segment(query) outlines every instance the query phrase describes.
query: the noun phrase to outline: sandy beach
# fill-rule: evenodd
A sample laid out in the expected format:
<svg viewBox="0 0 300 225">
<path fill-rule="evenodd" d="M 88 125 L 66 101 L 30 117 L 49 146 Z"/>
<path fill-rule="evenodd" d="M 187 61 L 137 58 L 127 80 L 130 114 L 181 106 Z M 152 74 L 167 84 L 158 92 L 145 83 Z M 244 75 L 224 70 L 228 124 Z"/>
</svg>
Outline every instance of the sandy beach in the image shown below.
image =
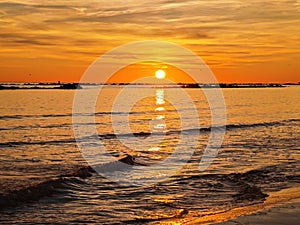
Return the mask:
<svg viewBox="0 0 300 225">
<path fill-rule="evenodd" d="M 295 225 L 299 224 L 300 212 L 300 207 L 299 209 L 300 203 L 299 188 L 291 188 L 283 190 L 277 192 L 270 195 L 263 204 L 259 205 L 258 210 L 251 213 L 247 213 L 247 215 L 239 216 L 233 219 L 231 219 L 225 222 L 218 223 L 218 225 L 236 225 L 234 224 L 243 225 L 289 225 Z M 251 206 L 248 207 L 251 208 Z"/>
<path fill-rule="evenodd" d="M 229 221 L 218 223 L 215 225 L 297 225 L 299 224 L 300 210 L 300 202 L 299 198 L 297 202 L 296 202 L 284 204 L 285 205 L 278 206 L 254 213 L 249 215 L 238 217 L 239 218 L 229 220 Z"/>
<path fill-rule="evenodd" d="M 182 222 L 188 224 L 199 224 L 206 225 L 210 224 L 221 225 L 276 225 L 294 225 L 299 224 L 299 209 L 300 203 L 299 188 L 289 188 L 277 192 L 271 193 L 264 202 L 244 206 L 232 209 L 231 210 L 209 215 L 196 218 L 192 218 L 181 220 L 174 220 L 171 222 Z"/>
<path fill-rule="evenodd" d="M 299 224 L 300 207 L 299 188 L 292 188 L 284 190 L 272 194 L 268 197 L 264 203 L 258 205 L 248 206 L 243 209 L 236 209 L 237 213 L 239 212 L 243 215 L 230 219 L 224 222 L 216 223 L 216 225 L 295 225 Z M 251 208 L 256 210 L 252 212 L 246 210 L 251 210 Z"/>
</svg>

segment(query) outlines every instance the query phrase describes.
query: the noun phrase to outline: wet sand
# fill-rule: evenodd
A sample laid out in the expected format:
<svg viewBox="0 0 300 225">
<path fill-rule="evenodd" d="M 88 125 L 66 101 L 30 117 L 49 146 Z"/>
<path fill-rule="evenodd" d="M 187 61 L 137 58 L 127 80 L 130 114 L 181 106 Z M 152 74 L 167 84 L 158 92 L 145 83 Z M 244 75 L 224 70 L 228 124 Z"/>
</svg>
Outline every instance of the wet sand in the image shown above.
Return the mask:
<svg viewBox="0 0 300 225">
<path fill-rule="evenodd" d="M 285 189 L 275 193 L 271 193 L 264 203 L 260 204 L 256 204 L 235 209 L 225 213 L 223 219 L 219 220 L 224 222 L 216 223 L 212 223 L 218 225 L 298 225 L 300 218 L 300 199 L 299 192 L 300 188 L 293 188 Z"/>
<path fill-rule="evenodd" d="M 298 225 L 300 220 L 300 199 L 298 202 L 290 203 L 285 204 L 283 205 L 268 209 L 255 213 L 249 215 L 238 217 L 239 218 L 229 220 L 229 221 L 218 223 L 215 225 L 271 225 Z"/>
</svg>

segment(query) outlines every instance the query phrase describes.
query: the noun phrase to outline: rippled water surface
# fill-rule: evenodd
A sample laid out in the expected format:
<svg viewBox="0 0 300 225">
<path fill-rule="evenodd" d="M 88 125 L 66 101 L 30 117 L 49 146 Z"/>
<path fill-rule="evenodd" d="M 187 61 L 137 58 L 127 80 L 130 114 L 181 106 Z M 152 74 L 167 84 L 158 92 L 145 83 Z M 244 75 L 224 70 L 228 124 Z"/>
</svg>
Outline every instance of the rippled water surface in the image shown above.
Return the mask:
<svg viewBox="0 0 300 225">
<path fill-rule="evenodd" d="M 194 218 L 215 214 L 239 207 L 264 201 L 268 194 L 284 189 L 299 187 L 300 91 L 299 86 L 280 88 L 223 89 L 227 113 L 227 129 L 222 147 L 210 167 L 204 171 L 199 171 L 199 163 L 209 141 L 211 123 L 209 106 L 203 93 L 197 89 L 184 89 L 194 102 L 199 116 L 199 124 L 195 124 L 193 118 L 188 118 L 194 108 L 189 107 L 175 89 L 135 87 L 129 89 L 129 96 L 144 90 L 150 96 L 136 102 L 129 113 L 118 111 L 110 113 L 114 100 L 123 87 L 104 87 L 98 100 L 95 115 L 83 109 L 82 114 L 73 116 L 95 117 L 95 124 L 80 124 L 86 127 L 96 126 L 101 142 L 107 151 L 117 159 L 127 154 L 135 157 L 137 163 L 143 164 L 147 168 L 160 162 L 172 154 L 178 145 L 181 137 L 186 139 L 184 146 L 180 146 L 181 155 L 152 176 L 159 176 L 167 178 L 161 182 L 143 186 L 123 186 L 91 171 L 86 175 L 77 171 L 88 166 L 77 145 L 72 128 L 72 108 L 75 90 L 0 90 L 0 174 L 1 180 L 0 223 L 51 223 L 142 224 L 147 223 L 160 224 Z M 134 179 L 146 184 L 157 177 L 145 177 L 138 167 L 133 169 L 135 178 L 131 173 L 116 172 L 115 177 Z M 168 172 L 181 163 L 191 149 L 194 153 L 191 159 L 171 177 L 165 176 Z M 105 164 L 105 159 L 97 157 L 97 148 L 89 155 L 98 163 Z M 81 140 L 88 146 L 94 146 L 93 138 L 86 137 Z M 187 123 L 183 129 L 179 115 L 187 115 Z M 130 130 L 134 135 L 130 136 L 123 121 L 130 120 Z M 120 139 L 139 147 L 131 148 L 121 143 Z M 83 91 L 87 92 L 92 91 L 93 87 L 86 87 Z M 177 107 L 167 99 L 176 99 Z M 112 122 L 118 127 L 117 133 L 113 128 Z M 157 131 L 160 135 L 150 136 Z M 194 146 L 192 140 L 198 140 Z"/>
</svg>

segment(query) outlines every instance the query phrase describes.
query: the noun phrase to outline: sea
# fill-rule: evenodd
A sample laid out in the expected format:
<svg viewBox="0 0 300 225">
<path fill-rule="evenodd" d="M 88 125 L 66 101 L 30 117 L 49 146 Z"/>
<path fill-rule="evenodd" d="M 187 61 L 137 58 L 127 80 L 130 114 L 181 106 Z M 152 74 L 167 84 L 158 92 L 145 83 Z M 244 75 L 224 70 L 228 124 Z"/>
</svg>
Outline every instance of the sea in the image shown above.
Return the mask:
<svg viewBox="0 0 300 225">
<path fill-rule="evenodd" d="M 225 88 L 220 90 L 225 104 L 225 124 L 218 124 L 220 130 L 224 130 L 221 146 L 215 146 L 215 152 L 206 168 L 200 169 L 199 165 L 207 152 L 213 131 L 212 108 L 206 94 L 213 94 L 214 89 L 181 88 L 173 87 L 136 85 L 126 89 L 121 85 L 107 85 L 101 88 L 92 112 L 83 104 L 80 112 L 74 110 L 80 102 L 74 100 L 78 93 L 93 93 L 99 86 L 87 85 L 79 90 L 44 89 L 0 90 L 0 224 L 213 224 L 243 214 L 250 205 L 253 212 L 268 201 L 270 206 L 300 199 L 300 153 L 300 85 L 263 88 Z M 138 93 L 145 93 L 144 97 L 131 100 Z M 118 162 L 127 166 L 121 168 L 113 166 Z M 190 99 L 193 104 L 187 104 L 186 98 Z M 90 129 L 96 133 L 91 135 Z M 146 167 L 148 172 L 144 173 Z"/>
</svg>

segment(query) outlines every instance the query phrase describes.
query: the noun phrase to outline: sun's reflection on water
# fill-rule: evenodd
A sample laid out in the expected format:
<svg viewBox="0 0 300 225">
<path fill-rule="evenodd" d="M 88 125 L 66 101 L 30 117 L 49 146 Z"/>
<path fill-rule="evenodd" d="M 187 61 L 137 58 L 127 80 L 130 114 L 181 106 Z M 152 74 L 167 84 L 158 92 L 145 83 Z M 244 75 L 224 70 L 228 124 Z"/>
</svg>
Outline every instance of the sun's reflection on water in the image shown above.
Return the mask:
<svg viewBox="0 0 300 225">
<path fill-rule="evenodd" d="M 162 89 L 156 89 L 156 104 L 157 106 L 162 105 L 166 104 L 165 103 L 164 96 L 164 90 Z"/>
<path fill-rule="evenodd" d="M 165 96 L 164 89 L 156 89 L 155 104 L 155 114 L 154 118 L 150 121 L 150 128 L 152 133 L 159 134 L 165 134 L 167 131 L 167 126 L 165 122 L 166 116 L 166 111 L 165 104 L 166 104 L 165 100 Z M 147 150 L 150 152 L 155 152 L 159 153 L 161 151 L 162 147 L 161 145 L 157 145 L 159 146 L 152 147 Z M 163 157 L 160 155 L 156 155 L 158 156 L 152 156 L 153 159 L 159 160 Z"/>
<path fill-rule="evenodd" d="M 167 126 L 164 119 L 166 118 L 166 111 L 165 106 L 164 108 L 166 102 L 165 101 L 164 89 L 156 89 L 156 105 L 155 112 L 157 113 L 155 118 L 151 121 L 151 131 L 155 133 L 165 133 L 167 130 Z"/>
</svg>

